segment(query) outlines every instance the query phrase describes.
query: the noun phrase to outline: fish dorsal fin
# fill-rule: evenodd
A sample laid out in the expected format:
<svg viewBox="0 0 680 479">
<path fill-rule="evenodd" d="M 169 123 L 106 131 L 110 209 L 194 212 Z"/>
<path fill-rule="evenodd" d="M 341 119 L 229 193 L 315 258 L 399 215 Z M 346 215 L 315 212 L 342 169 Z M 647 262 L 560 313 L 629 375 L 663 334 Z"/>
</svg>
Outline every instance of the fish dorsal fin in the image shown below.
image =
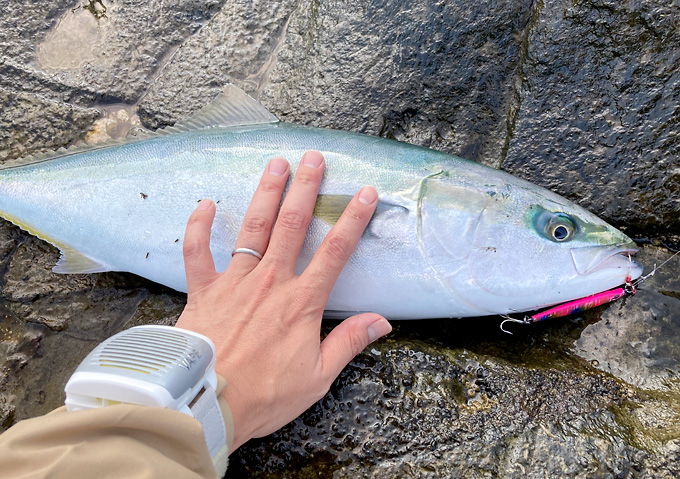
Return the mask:
<svg viewBox="0 0 680 479">
<path fill-rule="evenodd" d="M 225 87 L 220 95 L 190 118 L 179 122 L 172 126 L 157 131 L 158 134 L 168 134 L 212 128 L 243 126 L 279 122 L 278 118 L 271 113 L 263 106 L 235 85 L 230 84 Z"/>
<path fill-rule="evenodd" d="M 224 89 L 214 100 L 189 119 L 178 122 L 174 125 L 154 131 L 136 129 L 136 135 L 120 139 L 112 139 L 98 143 L 90 144 L 82 142 L 72 146 L 44 153 L 39 153 L 19 159 L 7 161 L 1 165 L 0 169 L 6 169 L 40 163 L 54 159 L 72 155 L 145 140 L 158 136 L 191 131 L 222 127 L 230 127 L 271 123 L 280 121 L 263 106 L 242 90 L 234 85 L 229 84 Z"/>
</svg>

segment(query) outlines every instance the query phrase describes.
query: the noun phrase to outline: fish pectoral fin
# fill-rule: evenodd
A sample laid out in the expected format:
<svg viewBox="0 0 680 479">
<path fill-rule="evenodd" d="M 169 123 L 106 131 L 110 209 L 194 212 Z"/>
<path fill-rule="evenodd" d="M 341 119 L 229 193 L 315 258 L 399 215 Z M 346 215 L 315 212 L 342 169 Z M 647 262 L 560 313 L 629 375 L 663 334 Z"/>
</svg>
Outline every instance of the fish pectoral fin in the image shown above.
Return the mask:
<svg viewBox="0 0 680 479">
<path fill-rule="evenodd" d="M 200 130 L 219 127 L 230 127 L 270 123 L 275 123 L 279 121 L 272 113 L 242 90 L 234 85 L 229 84 L 225 87 L 220 95 L 190 118 L 186 120 L 178 122 L 174 125 L 157 131 L 158 134 L 171 134 L 180 132 Z"/>
<path fill-rule="evenodd" d="M 354 196 L 348 195 L 319 194 L 314 208 L 313 215 L 317 217 L 332 226 L 336 223 L 353 197 Z M 384 215 L 389 212 L 397 210 L 403 212 L 409 212 L 406 207 L 379 200 L 373 218 Z"/>
<path fill-rule="evenodd" d="M 313 212 L 314 216 L 322 220 L 332 226 L 337 222 L 352 198 L 352 195 L 339 195 L 319 194 Z"/>
<path fill-rule="evenodd" d="M 71 274 L 78 274 L 95 273 L 111 271 L 110 267 L 104 264 L 98 262 L 86 256 L 74 249 L 69 247 L 60 246 L 60 251 L 61 255 L 59 260 L 52 270 L 54 273 Z"/>
</svg>

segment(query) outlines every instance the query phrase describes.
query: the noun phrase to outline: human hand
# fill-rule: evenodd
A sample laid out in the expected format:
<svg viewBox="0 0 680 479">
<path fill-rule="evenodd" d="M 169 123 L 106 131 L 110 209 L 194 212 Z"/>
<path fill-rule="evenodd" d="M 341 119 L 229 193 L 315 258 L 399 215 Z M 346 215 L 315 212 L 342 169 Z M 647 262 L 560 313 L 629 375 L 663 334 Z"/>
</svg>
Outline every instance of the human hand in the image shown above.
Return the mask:
<svg viewBox="0 0 680 479">
<path fill-rule="evenodd" d="M 236 248 L 249 248 L 264 254 L 261 260 L 251 254 L 235 254 L 226 271 L 217 274 L 209 247 L 210 233 L 216 206 L 209 200 L 203 200 L 189 219 L 184 242 L 184 253 L 188 290 L 188 303 L 175 326 L 204 334 L 215 343 L 217 356 L 216 373 L 227 379 L 228 386 L 222 393 L 230 407 L 234 422 L 234 439 L 231 452 L 251 438 L 270 434 L 295 418 L 326 394 L 334 380 L 349 361 L 371 342 L 392 331 L 387 320 L 374 313 L 359 314 L 344 320 L 321 343 L 320 332 L 322 314 L 335 281 L 352 253 L 377 205 L 377 193 L 373 187 L 365 187 L 356 194 L 322 243 L 311 262 L 301 275 L 295 275 L 294 268 L 311 218 L 324 168 L 324 159 L 318 151 L 308 151 L 303 156 L 291 187 L 279 212 L 279 205 L 290 170 L 285 159 L 275 158 L 268 165 L 248 209 L 236 243 Z"/>
</svg>

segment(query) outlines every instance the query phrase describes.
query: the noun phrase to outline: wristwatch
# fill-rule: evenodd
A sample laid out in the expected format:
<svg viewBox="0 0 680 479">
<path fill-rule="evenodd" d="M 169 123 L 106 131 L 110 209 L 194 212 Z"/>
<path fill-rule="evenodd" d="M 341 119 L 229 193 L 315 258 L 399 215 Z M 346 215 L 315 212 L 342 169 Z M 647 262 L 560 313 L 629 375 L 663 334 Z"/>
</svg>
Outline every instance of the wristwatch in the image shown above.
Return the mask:
<svg viewBox="0 0 680 479">
<path fill-rule="evenodd" d="M 226 433 L 224 421 L 215 392 L 217 381 L 215 370 L 215 347 L 210 339 L 198 333 L 169 326 L 146 325 L 136 327 L 120 332 L 98 345 L 80 364 L 67 383 L 65 389 L 67 411 L 74 411 L 99 408 L 117 404 L 130 404 L 173 409 L 198 419 L 201 423 L 210 454 L 217 470 L 217 461 L 226 463 Z"/>
</svg>

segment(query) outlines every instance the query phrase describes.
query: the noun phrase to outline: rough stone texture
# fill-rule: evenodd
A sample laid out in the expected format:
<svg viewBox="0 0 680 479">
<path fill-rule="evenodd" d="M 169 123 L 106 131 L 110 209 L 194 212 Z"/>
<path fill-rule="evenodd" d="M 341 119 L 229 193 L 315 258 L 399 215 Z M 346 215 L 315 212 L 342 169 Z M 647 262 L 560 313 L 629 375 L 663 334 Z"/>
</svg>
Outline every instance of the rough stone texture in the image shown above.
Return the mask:
<svg viewBox="0 0 680 479">
<path fill-rule="evenodd" d="M 325 476 L 338 478 L 441 477 L 489 478 L 496 477 L 674 477 L 680 470 L 677 460 L 677 435 L 646 447 L 629 440 L 629 422 L 619 418 L 634 414 L 630 405 L 639 402 L 636 393 L 610 376 L 592 371 L 568 371 L 556 369 L 519 368 L 504 361 L 476 355 L 463 350 L 437 348 L 430 345 L 389 340 L 357 358 L 335 383 L 331 392 L 315 406 L 282 430 L 267 438 L 255 441 L 232 457 L 232 474 L 252 477 L 306 477 L 305 469 L 326 472 Z M 654 460 L 647 459 L 654 450 Z"/>
<path fill-rule="evenodd" d="M 84 109 L 65 102 L 59 102 L 51 101 L 33 94 L 7 91 L 0 85 L 0 125 L 4 126 L 0 130 L 0 161 L 12 158 L 18 158 L 44 150 L 56 149 L 68 145 L 75 139 L 80 139 L 88 127 L 98 117 L 98 112 L 93 109 Z"/>
<path fill-rule="evenodd" d="M 373 2 L 325 1 L 296 13 L 291 20 L 284 45 L 280 49 L 262 98 L 286 121 L 349 130 L 390 137 L 453 153 L 489 164 L 497 164 L 507 133 L 507 114 L 512 98 L 512 87 L 519 69 L 521 43 L 532 14 L 530 1 L 502 2 L 493 1 L 408 3 L 392 0 Z"/>
<path fill-rule="evenodd" d="M 219 8 L 221 2 L 208 0 L 189 1 L 183 0 L 131 0 L 124 2 L 80 0 L 72 3 L 71 8 L 63 8 L 56 24 L 36 47 L 30 62 L 40 69 L 52 74 L 61 84 L 79 86 L 86 85 L 94 91 L 106 93 L 106 97 L 132 103 L 136 102 L 154 80 L 158 69 L 182 42 L 201 28 Z M 91 9 L 97 9 L 97 15 Z"/>
<path fill-rule="evenodd" d="M 601 321 L 585 328 L 575 346 L 577 354 L 590 361 L 598 368 L 611 374 L 630 384 L 652 390 L 669 390 L 680 384 L 680 298 L 679 256 L 671 259 L 666 251 L 647 248 L 639 258 L 646 265 L 660 264 L 669 259 L 667 264 L 642 284 L 636 296 L 627 301 L 612 305 L 602 317 Z M 637 321 L 630 321 L 631 315 Z"/>
<path fill-rule="evenodd" d="M 521 105 L 514 121 L 515 127 L 503 168 L 557 192 L 612 221 L 650 234 L 650 228 L 658 235 L 680 233 L 680 51 L 680 5 L 676 2 L 652 2 L 605 0 L 586 1 L 548 0 L 543 3 L 538 20 L 528 36 L 528 49 L 519 94 Z"/>
<path fill-rule="evenodd" d="M 266 82 L 270 70 L 275 63 L 274 55 L 285 38 L 289 20 L 297 5 L 293 0 L 274 2 L 263 0 L 245 2 L 226 2 L 213 19 L 179 48 L 140 103 L 140 114 L 147 125 L 153 128 L 174 123 L 207 103 L 219 93 L 225 84 L 234 82 L 257 96 L 257 91 Z M 274 105 L 268 104 L 275 111 Z"/>
<path fill-rule="evenodd" d="M 149 128 L 173 123 L 203 106 L 227 82 L 239 83 L 285 121 L 383 135 L 443 150 L 506 169 L 552 188 L 641 236 L 670 239 L 678 232 L 678 98 L 678 2 L 648 1 L 430 1 L 417 4 L 388 0 L 354 2 L 281 0 L 112 2 L 80 1 L 67 5 L 41 0 L 27 4 L 12 0 L 0 20 L 0 161 L 75 143 L 120 136 L 143 121 Z M 323 400 L 278 433 L 245 445 L 232 458 L 232 476 L 304 478 L 496 477 L 680 478 L 680 286 L 678 257 L 646 282 L 636 297 L 570 318 L 514 329 L 514 337 L 498 331 L 499 318 L 399 322 L 388 340 L 374 344 L 346 369 Z M 59 252 L 6 222 L 0 226 L 0 427 L 48 411 L 63 402 L 63 387 L 72 369 L 95 344 L 122 328 L 144 323 L 175 324 L 186 297 L 129 274 L 60 276 L 50 272 Z M 639 257 L 648 267 L 671 256 L 664 248 L 646 246 Z"/>
</svg>

